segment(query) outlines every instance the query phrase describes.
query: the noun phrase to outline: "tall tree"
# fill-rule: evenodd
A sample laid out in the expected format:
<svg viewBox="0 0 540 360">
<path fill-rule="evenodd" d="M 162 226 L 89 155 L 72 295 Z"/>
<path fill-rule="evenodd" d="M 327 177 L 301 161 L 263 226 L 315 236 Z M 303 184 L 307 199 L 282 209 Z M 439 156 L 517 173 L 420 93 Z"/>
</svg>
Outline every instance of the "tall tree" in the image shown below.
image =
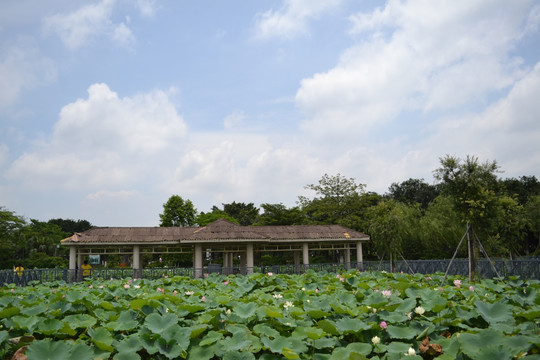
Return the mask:
<svg viewBox="0 0 540 360">
<path fill-rule="evenodd" d="M 403 253 L 404 243 L 411 240 L 413 236 L 413 229 L 417 228 L 420 212 L 417 206 L 411 206 L 392 200 L 385 200 L 370 208 L 370 219 L 369 233 L 374 244 L 380 256 L 384 257 L 388 256 L 390 260 L 390 271 L 395 271 L 395 259 L 401 257 Z"/>
<path fill-rule="evenodd" d="M 389 188 L 387 196 L 392 199 L 411 205 L 418 203 L 425 211 L 429 204 L 438 196 L 439 192 L 437 186 L 431 185 L 423 181 L 423 179 L 413 179 L 411 178 L 400 183 L 393 183 Z"/>
<path fill-rule="evenodd" d="M 486 236 L 494 224 L 494 220 L 497 216 L 498 199 L 496 191 L 498 186 L 497 174 L 499 167 L 495 161 L 491 162 L 480 163 L 477 157 L 469 156 L 463 161 L 459 158 L 448 155 L 440 159 L 441 167 L 434 171 L 434 177 L 438 180 L 441 192 L 453 198 L 455 208 L 462 222 L 468 224 L 467 229 L 472 231 L 467 233 L 469 250 L 469 279 L 475 278 L 476 259 L 475 252 L 475 234 L 482 233 Z"/>
<path fill-rule="evenodd" d="M 304 196 L 299 196 L 299 203 L 311 223 L 326 224 L 340 224 L 346 226 L 353 227 L 350 225 L 358 222 L 357 216 L 362 207 L 361 196 L 364 192 L 365 185 L 361 184 L 357 184 L 354 178 L 347 178 L 338 173 L 335 177 L 324 174 L 317 184 L 312 184 L 305 186 L 306 189 L 314 191 L 316 195 L 312 200 Z"/>
<path fill-rule="evenodd" d="M 50 224 L 58 225 L 62 231 L 71 235 L 72 234 L 78 232 L 83 232 L 92 228 L 92 224 L 88 221 L 79 219 L 80 220 L 66 219 L 57 218 L 55 219 L 51 219 L 47 222 Z"/>
<path fill-rule="evenodd" d="M 196 225 L 196 219 L 197 211 L 190 199 L 185 200 L 178 195 L 172 195 L 167 202 L 163 204 L 163 213 L 159 215 L 161 220 L 160 225 L 162 227 L 184 227 Z"/>
<path fill-rule="evenodd" d="M 296 206 L 297 207 L 287 208 L 283 203 L 275 204 L 269 204 L 265 203 L 260 205 L 264 210 L 263 214 L 260 215 L 255 225 L 300 225 L 306 223 L 306 219 L 304 214 L 300 208 Z"/>
<path fill-rule="evenodd" d="M 8 268 L 12 267 L 17 259 L 15 257 L 15 251 L 17 244 L 16 234 L 27 224 L 23 217 L 17 215 L 13 212 L 3 207 L 0 207 L 0 268 Z"/>
<path fill-rule="evenodd" d="M 196 217 L 196 223 L 200 226 L 205 226 L 215 221 L 220 219 L 224 219 L 234 223 L 238 225 L 238 220 L 232 217 L 224 211 L 219 209 L 214 206 L 211 212 L 206 213 L 202 212 Z"/>
<path fill-rule="evenodd" d="M 239 224 L 244 226 L 251 225 L 256 221 L 259 214 L 259 209 L 252 203 L 247 203 L 249 204 L 233 202 L 228 204 L 223 204 L 223 210 L 232 217 L 237 220 Z"/>
</svg>

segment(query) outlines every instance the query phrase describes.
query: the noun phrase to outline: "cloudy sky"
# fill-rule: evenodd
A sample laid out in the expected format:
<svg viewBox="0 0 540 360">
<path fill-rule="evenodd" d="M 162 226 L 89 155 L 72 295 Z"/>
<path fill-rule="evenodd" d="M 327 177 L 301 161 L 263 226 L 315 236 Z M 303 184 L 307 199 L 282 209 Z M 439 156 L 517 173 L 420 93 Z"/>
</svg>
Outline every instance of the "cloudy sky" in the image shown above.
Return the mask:
<svg viewBox="0 0 540 360">
<path fill-rule="evenodd" d="M 0 205 L 22 216 L 46 221 L 52 218 L 84 219 L 101 226 L 158 226 L 163 203 L 174 193 L 192 201 L 200 212 L 229 202 L 280 203 L 293 207 L 299 195 L 310 195 L 303 186 L 317 182 L 325 173 L 350 177 L 382 195 L 392 183 L 420 177 L 430 182 L 441 157 L 475 155 L 482 161 L 496 160 L 504 172 L 501 177 L 540 176 L 540 2 L 532 0 L 412 0 L 408 1 L 340 0 L 214 0 L 192 1 L 168 0 L 2 0 L 0 10 Z"/>
</svg>

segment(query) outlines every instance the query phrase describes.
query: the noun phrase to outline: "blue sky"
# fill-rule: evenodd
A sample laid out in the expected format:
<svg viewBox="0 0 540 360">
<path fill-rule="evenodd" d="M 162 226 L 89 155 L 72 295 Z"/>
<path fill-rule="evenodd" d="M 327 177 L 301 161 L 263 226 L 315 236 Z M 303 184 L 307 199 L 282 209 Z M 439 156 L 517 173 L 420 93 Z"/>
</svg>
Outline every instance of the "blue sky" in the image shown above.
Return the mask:
<svg viewBox="0 0 540 360">
<path fill-rule="evenodd" d="M 438 1 L 267 0 L 263 1 L 82 0 L 4 0 L 0 7 L 0 205 L 25 217 L 45 221 L 51 218 L 85 219 L 99 226 L 158 226 L 162 204 L 174 193 L 192 201 L 200 212 L 229 202 L 278 203 L 294 206 L 299 195 L 311 195 L 303 186 L 317 182 L 325 173 L 350 177 L 382 195 L 392 183 L 420 177 L 430 182 L 441 157 L 476 155 L 482 161 L 497 160 L 503 172 L 500 177 L 540 176 L 540 3 L 531 0 L 501 1 L 484 0 Z"/>
</svg>

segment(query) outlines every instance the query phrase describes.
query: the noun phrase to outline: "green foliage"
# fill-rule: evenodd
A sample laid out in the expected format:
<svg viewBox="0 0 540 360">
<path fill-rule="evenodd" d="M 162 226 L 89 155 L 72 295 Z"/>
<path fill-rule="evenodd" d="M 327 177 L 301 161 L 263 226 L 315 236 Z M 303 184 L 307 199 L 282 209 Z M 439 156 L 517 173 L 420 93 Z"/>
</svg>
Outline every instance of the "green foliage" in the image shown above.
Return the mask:
<svg viewBox="0 0 540 360">
<path fill-rule="evenodd" d="M 79 232 L 83 232 L 92 228 L 92 224 L 89 221 L 80 219 L 76 221 L 71 219 L 65 219 L 58 218 L 54 219 L 50 219 L 47 223 L 56 225 L 60 227 L 62 231 L 70 235 Z"/>
<path fill-rule="evenodd" d="M 279 275 L 253 274 L 246 276 L 213 275 L 205 279 L 179 277 L 154 280 L 117 280 L 75 284 L 51 283 L 22 288 L 0 288 L 0 354 L 9 359 L 18 347 L 6 340 L 22 336 L 29 345 L 27 354 L 30 359 L 198 359 L 400 359 L 404 357 L 421 359 L 420 345 L 426 338 L 442 347 L 441 359 L 533 358 L 540 350 L 536 324 L 540 310 L 540 282 L 517 279 L 506 281 L 490 280 L 470 284 L 459 277 L 449 277 L 441 287 L 442 275 L 410 275 L 374 272 L 316 273 L 310 271 L 301 275 Z M 454 284 L 454 280 L 463 280 L 459 287 Z"/>
<path fill-rule="evenodd" d="M 265 203 L 260 205 L 264 211 L 259 217 L 255 225 L 301 225 L 306 223 L 306 218 L 304 212 L 298 207 L 287 208 L 286 206 L 281 203 L 277 204 L 271 204 Z"/>
<path fill-rule="evenodd" d="M 234 222 L 244 226 L 251 225 L 255 223 L 259 214 L 259 209 L 252 203 L 244 204 L 246 203 L 239 203 L 234 202 L 227 204 L 223 204 L 223 211 L 229 215 L 233 218 L 238 220 Z M 213 210 L 218 209 L 214 205 Z"/>
<path fill-rule="evenodd" d="M 197 212 L 191 200 L 185 200 L 178 195 L 172 195 L 164 205 L 163 203 L 163 213 L 159 215 L 161 220 L 160 225 L 162 227 L 171 227 L 175 226 L 182 227 L 192 226 L 196 224 L 196 216 Z"/>
<path fill-rule="evenodd" d="M 370 220 L 369 233 L 381 257 L 385 255 L 390 256 L 391 266 L 393 269 L 393 263 L 396 257 L 401 256 L 403 249 L 404 240 L 412 237 L 413 231 L 417 226 L 420 213 L 418 207 L 408 206 L 402 203 L 391 200 L 385 200 L 370 208 Z"/>
<path fill-rule="evenodd" d="M 214 208 L 212 212 L 207 213 L 201 212 L 196 218 L 196 223 L 200 226 L 205 226 L 215 221 L 220 219 L 224 219 L 233 223 L 238 224 L 238 220 L 234 218 L 228 214 L 224 211 L 216 208 Z"/>
<path fill-rule="evenodd" d="M 387 197 L 409 205 L 420 204 L 421 208 L 425 210 L 429 205 L 439 194 L 437 186 L 427 184 L 423 179 L 413 179 L 411 178 L 401 183 L 393 183 L 389 188 Z"/>
</svg>

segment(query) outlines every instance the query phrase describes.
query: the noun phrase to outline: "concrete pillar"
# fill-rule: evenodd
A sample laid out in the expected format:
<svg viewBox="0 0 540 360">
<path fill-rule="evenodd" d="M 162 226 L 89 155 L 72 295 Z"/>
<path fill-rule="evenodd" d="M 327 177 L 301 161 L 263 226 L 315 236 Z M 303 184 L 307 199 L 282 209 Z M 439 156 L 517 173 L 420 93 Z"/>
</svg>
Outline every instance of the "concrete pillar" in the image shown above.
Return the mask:
<svg viewBox="0 0 540 360">
<path fill-rule="evenodd" d="M 356 251 L 357 265 L 357 269 L 359 270 L 363 270 L 363 259 L 362 242 L 360 241 L 359 240 L 356 244 Z"/>
<path fill-rule="evenodd" d="M 249 243 L 247 244 L 246 245 L 246 258 L 247 274 L 249 274 L 253 273 L 254 263 L 254 248 L 253 243 Z"/>
<path fill-rule="evenodd" d="M 140 278 L 142 274 L 142 269 L 140 263 L 140 246 L 138 245 L 134 245 L 133 248 L 133 257 L 132 261 L 133 261 L 134 278 Z"/>
<path fill-rule="evenodd" d="M 77 268 L 76 259 L 77 250 L 75 246 L 70 246 L 69 249 L 69 264 L 68 277 L 68 281 L 71 282 L 75 281 L 76 277 Z"/>
<path fill-rule="evenodd" d="M 203 276 L 203 261 L 202 244 L 195 244 L 194 247 L 194 258 L 193 262 L 194 266 L 194 278 L 202 278 Z"/>
<path fill-rule="evenodd" d="M 303 243 L 302 251 L 303 259 L 304 270 L 307 270 L 309 266 L 309 247 L 308 243 Z"/>
<path fill-rule="evenodd" d="M 222 272 L 224 275 L 228 275 L 229 273 L 228 267 L 229 269 L 228 260 L 229 260 L 228 253 L 224 252 L 222 254 L 223 261 L 223 265 Z"/>
<path fill-rule="evenodd" d="M 345 266 L 346 270 L 350 270 L 351 259 L 350 256 L 350 249 L 349 244 L 346 244 L 345 247 L 344 254 L 344 258 Z"/>
</svg>

